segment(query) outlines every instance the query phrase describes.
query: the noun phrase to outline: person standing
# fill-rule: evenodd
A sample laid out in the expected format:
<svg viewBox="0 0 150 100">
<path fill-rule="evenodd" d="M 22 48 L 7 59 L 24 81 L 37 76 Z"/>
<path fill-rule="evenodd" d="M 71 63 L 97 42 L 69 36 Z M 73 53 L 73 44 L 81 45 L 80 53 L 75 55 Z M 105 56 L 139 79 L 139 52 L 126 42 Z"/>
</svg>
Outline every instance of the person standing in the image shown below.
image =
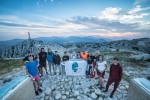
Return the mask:
<svg viewBox="0 0 150 100">
<path fill-rule="evenodd" d="M 30 51 L 28 51 L 28 54 L 23 58 L 21 62 L 23 64 L 21 65 L 26 65 L 27 62 L 29 62 L 29 56 L 32 56 L 34 60 L 34 56 L 32 52 Z"/>
<path fill-rule="evenodd" d="M 63 62 L 62 63 L 62 73 L 65 74 L 65 62 L 68 61 L 69 61 L 69 55 L 68 57 L 67 52 L 64 52 L 64 56 L 62 58 Z"/>
<path fill-rule="evenodd" d="M 104 80 L 105 70 L 107 69 L 107 65 L 106 61 L 103 61 L 103 58 L 100 54 L 99 59 L 99 60 L 96 65 L 97 73 L 99 77 L 100 83 L 100 89 L 104 88 Z"/>
<path fill-rule="evenodd" d="M 95 54 L 96 63 L 98 61 L 99 61 L 100 52 L 97 50 Z"/>
<path fill-rule="evenodd" d="M 88 63 L 86 75 L 88 76 L 86 77 L 91 77 L 92 73 L 92 65 L 93 67 L 92 63 L 93 63 L 95 58 L 91 53 L 90 51 L 87 57 L 87 63 Z"/>
<path fill-rule="evenodd" d="M 52 69 L 54 72 L 54 62 L 53 61 L 54 57 L 54 53 L 50 50 L 52 49 L 48 48 L 47 57 L 47 59 L 49 67 L 50 75 L 52 75 Z"/>
<path fill-rule="evenodd" d="M 111 64 L 110 68 L 109 77 L 108 81 L 106 85 L 106 89 L 102 92 L 107 92 L 109 88 L 109 87 L 114 81 L 114 87 L 112 92 L 110 96 L 110 98 L 112 98 L 121 80 L 123 75 L 123 70 L 119 63 L 118 62 L 118 58 L 114 58 L 113 60 L 113 64 Z"/>
<path fill-rule="evenodd" d="M 59 73 L 61 76 L 61 72 L 60 63 L 61 59 L 57 51 L 55 51 L 54 60 L 54 64 L 55 64 L 54 69 L 54 73 L 56 76 L 57 67 L 59 69 Z"/>
<path fill-rule="evenodd" d="M 45 70 L 47 75 L 48 75 L 47 69 L 46 66 L 46 61 L 47 55 L 45 51 L 44 52 L 44 48 L 41 48 L 41 52 L 39 54 L 39 60 L 40 58 L 39 62 L 40 66 L 40 72 L 41 70 L 40 74 L 41 72 L 41 76 L 43 76 L 43 66 Z"/>
<path fill-rule="evenodd" d="M 42 90 L 40 88 L 40 84 L 39 80 L 40 78 L 38 74 L 38 66 L 37 68 L 38 63 L 35 61 L 33 61 L 33 58 L 34 57 L 30 56 L 28 57 L 29 61 L 26 65 L 26 72 L 31 78 L 33 82 L 35 93 L 37 95 L 39 95 L 38 91 L 42 92 Z M 35 82 L 37 82 L 38 88 L 38 89 L 37 91 Z"/>
<path fill-rule="evenodd" d="M 83 51 L 84 52 L 80 52 L 81 56 L 82 59 L 87 60 L 88 53 Z"/>
</svg>

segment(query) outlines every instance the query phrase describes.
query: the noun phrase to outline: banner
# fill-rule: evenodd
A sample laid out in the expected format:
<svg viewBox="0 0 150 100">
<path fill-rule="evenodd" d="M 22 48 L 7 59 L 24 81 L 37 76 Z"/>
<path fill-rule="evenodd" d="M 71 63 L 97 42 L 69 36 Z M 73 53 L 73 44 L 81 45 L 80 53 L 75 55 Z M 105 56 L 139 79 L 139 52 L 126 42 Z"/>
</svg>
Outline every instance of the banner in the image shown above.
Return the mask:
<svg viewBox="0 0 150 100">
<path fill-rule="evenodd" d="M 87 62 L 83 60 L 79 61 L 69 61 L 65 62 L 65 67 L 66 75 L 85 75 L 86 68 L 87 66 Z"/>
</svg>

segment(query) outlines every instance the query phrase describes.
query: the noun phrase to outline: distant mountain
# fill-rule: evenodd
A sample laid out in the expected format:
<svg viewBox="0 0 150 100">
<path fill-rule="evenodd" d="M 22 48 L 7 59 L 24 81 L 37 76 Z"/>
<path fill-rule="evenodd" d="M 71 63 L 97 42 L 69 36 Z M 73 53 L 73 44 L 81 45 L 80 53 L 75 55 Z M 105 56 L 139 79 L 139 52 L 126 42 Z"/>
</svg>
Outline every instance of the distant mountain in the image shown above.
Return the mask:
<svg viewBox="0 0 150 100">
<path fill-rule="evenodd" d="M 96 42 L 98 43 L 103 42 L 107 42 L 111 40 L 104 38 L 102 38 L 97 36 L 93 36 L 81 37 L 77 36 L 63 37 L 58 37 L 55 36 L 51 37 L 43 37 L 33 38 L 33 40 L 39 40 L 48 42 L 59 43 L 71 43 L 86 42 Z M 24 41 L 24 39 L 11 39 L 13 40 L 1 41 L 0 42 L 0 51 L 6 47 L 15 45 L 20 42 Z"/>
<path fill-rule="evenodd" d="M 75 36 L 71 36 L 69 37 L 44 37 L 34 38 L 34 40 L 40 40 L 50 42 L 65 43 L 70 43 L 85 42 L 99 42 L 97 43 L 102 42 L 106 42 L 111 41 L 109 39 L 99 38 L 101 37 L 98 38 L 90 36 L 84 37 Z"/>
<path fill-rule="evenodd" d="M 11 39 L 13 40 L 1 41 L 0 42 L 0 51 L 4 48 L 10 46 L 16 45 L 18 43 L 23 41 L 25 39 Z"/>
</svg>

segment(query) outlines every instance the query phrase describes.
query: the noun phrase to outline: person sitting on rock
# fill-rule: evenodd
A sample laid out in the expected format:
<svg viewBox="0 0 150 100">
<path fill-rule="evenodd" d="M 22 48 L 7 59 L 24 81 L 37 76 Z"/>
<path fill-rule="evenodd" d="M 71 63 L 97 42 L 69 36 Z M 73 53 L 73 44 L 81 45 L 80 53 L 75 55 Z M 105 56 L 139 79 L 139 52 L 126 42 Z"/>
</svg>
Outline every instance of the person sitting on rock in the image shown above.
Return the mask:
<svg viewBox="0 0 150 100">
<path fill-rule="evenodd" d="M 25 64 L 29 62 L 29 58 L 28 60 L 29 56 L 32 56 L 34 60 L 34 56 L 32 52 L 30 51 L 28 51 L 28 54 L 22 59 L 21 63 L 24 65 L 27 65 Z"/>
<path fill-rule="evenodd" d="M 100 54 L 99 58 L 99 62 L 98 60 L 96 64 L 97 73 L 99 77 L 100 83 L 100 89 L 104 88 L 104 85 L 103 87 L 104 83 L 104 78 L 106 68 L 107 70 L 107 65 L 106 61 L 103 61 L 103 58 Z"/>
<path fill-rule="evenodd" d="M 114 82 L 114 87 L 112 92 L 110 96 L 110 98 L 112 98 L 121 80 L 123 75 L 123 70 L 119 63 L 118 62 L 118 58 L 114 58 L 113 60 L 113 64 L 111 64 L 109 73 L 109 77 L 108 81 L 106 85 L 106 89 L 102 92 L 107 92 L 108 90 L 110 85 Z"/>
<path fill-rule="evenodd" d="M 55 67 L 54 68 L 54 73 L 56 76 L 57 67 L 59 69 L 59 73 L 61 76 L 61 72 L 60 63 L 61 59 L 57 51 L 55 51 L 54 60 Z"/>
<path fill-rule="evenodd" d="M 43 91 L 40 89 L 40 84 L 39 80 L 40 78 L 38 74 L 38 69 L 37 65 L 38 65 L 36 61 L 33 61 L 33 57 L 31 56 L 28 57 L 29 61 L 26 65 L 26 72 L 31 78 L 33 82 L 35 93 L 37 95 L 39 95 L 38 91 L 41 92 Z M 37 82 L 38 88 L 38 89 L 37 91 L 35 82 Z"/>
</svg>

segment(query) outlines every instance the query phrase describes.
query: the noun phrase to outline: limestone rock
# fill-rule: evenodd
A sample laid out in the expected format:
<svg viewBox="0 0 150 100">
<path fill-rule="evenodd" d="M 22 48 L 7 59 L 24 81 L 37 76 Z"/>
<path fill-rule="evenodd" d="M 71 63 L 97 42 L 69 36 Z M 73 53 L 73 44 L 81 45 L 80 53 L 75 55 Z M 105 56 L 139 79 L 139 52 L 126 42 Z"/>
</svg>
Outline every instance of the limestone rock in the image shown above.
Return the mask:
<svg viewBox="0 0 150 100">
<path fill-rule="evenodd" d="M 51 91 L 51 89 L 47 87 L 45 91 L 46 96 L 47 95 L 50 95 Z"/>
<path fill-rule="evenodd" d="M 97 97 L 98 96 L 94 93 L 92 93 L 91 96 L 91 98 L 96 99 Z"/>
</svg>

